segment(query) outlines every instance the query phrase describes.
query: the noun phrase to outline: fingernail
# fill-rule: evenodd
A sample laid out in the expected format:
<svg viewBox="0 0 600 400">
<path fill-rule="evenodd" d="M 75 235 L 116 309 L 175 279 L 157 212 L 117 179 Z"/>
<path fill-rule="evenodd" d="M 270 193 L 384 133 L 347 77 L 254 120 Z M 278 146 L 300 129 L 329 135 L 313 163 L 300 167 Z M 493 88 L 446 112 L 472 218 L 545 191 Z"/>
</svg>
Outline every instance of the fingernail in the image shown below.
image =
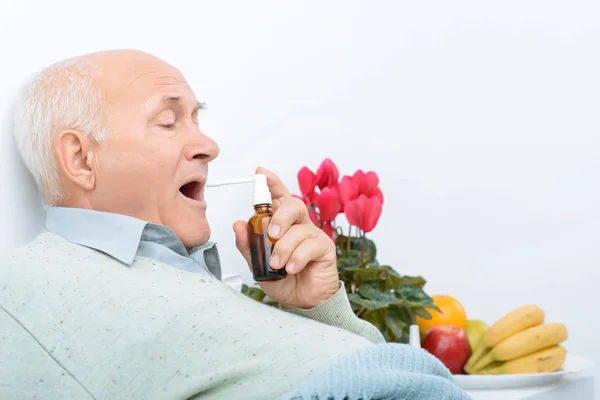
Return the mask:
<svg viewBox="0 0 600 400">
<path fill-rule="evenodd" d="M 288 273 L 293 273 L 295 270 L 295 264 L 293 262 L 289 262 L 291 263 L 287 264 L 286 269 Z"/>
<path fill-rule="evenodd" d="M 275 238 L 279 236 L 280 232 L 280 227 L 277 225 L 271 225 L 268 232 L 271 237 Z"/>
<path fill-rule="evenodd" d="M 274 255 L 271 257 L 270 264 L 273 267 L 279 267 L 280 260 L 279 257 L 280 256 Z"/>
</svg>

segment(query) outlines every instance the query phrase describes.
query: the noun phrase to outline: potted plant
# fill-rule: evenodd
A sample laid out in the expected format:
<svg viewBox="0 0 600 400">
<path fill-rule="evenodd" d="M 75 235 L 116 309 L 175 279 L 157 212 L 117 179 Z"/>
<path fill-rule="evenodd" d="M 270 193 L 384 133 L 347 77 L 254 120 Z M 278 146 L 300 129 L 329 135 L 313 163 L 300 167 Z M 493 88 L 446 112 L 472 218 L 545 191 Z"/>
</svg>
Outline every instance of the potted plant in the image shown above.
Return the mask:
<svg viewBox="0 0 600 400">
<path fill-rule="evenodd" d="M 403 276 L 388 265 L 381 265 L 377 260 L 377 249 L 374 242 L 366 237 L 375 228 L 382 212 L 384 198 L 379 186 L 379 178 L 375 172 L 358 170 L 351 176 L 347 175 L 339 179 L 339 171 L 331 159 L 325 159 L 315 173 L 307 167 L 302 167 L 298 173 L 300 193 L 297 197 L 301 198 L 307 206 L 312 222 L 330 236 L 336 242 L 339 275 L 345 286 L 353 310 L 358 317 L 368 321 L 378 328 L 388 342 L 408 343 L 410 325 L 416 324 L 416 317 L 431 319 L 428 309 L 439 310 L 433 303 L 432 298 L 423 290 L 426 280 L 419 276 Z M 258 301 L 275 306 L 279 305 L 267 297 L 260 288 L 244 285 L 242 291 L 250 297 Z M 344 214 L 347 224 L 346 232 L 339 222 L 340 214 Z"/>
</svg>

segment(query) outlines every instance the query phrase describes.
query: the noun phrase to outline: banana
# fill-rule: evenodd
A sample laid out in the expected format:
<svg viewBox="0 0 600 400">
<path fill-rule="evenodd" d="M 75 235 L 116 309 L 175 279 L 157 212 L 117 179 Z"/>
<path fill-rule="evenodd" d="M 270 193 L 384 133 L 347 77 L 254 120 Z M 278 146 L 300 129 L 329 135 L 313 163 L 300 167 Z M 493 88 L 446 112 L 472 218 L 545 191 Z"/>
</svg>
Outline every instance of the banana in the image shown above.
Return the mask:
<svg viewBox="0 0 600 400">
<path fill-rule="evenodd" d="M 476 375 L 487 374 L 487 372 L 481 372 L 484 371 L 488 371 L 501 366 L 505 363 L 504 362 L 494 361 L 488 365 L 483 369 L 477 370 L 473 370 L 467 371 L 466 366 L 464 371 L 471 375 Z"/>
<path fill-rule="evenodd" d="M 565 325 L 560 323 L 550 323 L 536 326 L 527 329 L 505 339 L 496 345 L 473 365 L 471 367 L 472 370 L 480 370 L 494 361 L 507 361 L 521 357 L 549 347 L 555 346 L 566 340 L 568 336 L 567 330 Z"/>
<path fill-rule="evenodd" d="M 489 327 L 484 321 L 478 320 L 467 320 L 465 331 L 472 350 L 479 344 L 483 336 Z"/>
<path fill-rule="evenodd" d="M 473 368 L 472 365 L 469 365 L 468 361 L 463 368 L 466 373 L 470 375 L 478 374 L 478 371 Z"/>
<path fill-rule="evenodd" d="M 501 363 L 496 363 L 476 372 L 476 374 L 523 374 L 544 373 L 553 372 L 561 368 L 566 358 L 566 349 L 561 346 L 554 346 L 525 356 Z"/>
<path fill-rule="evenodd" d="M 491 326 L 486 333 L 482 340 L 486 345 L 488 347 L 492 347 L 503 340 L 519 332 L 531 327 L 542 324 L 544 322 L 545 314 L 537 305 L 527 305 L 518 308 L 509 313 Z"/>
<path fill-rule="evenodd" d="M 472 354 L 467 363 L 468 369 L 473 370 L 474 365 L 493 347 L 500 342 L 509 337 L 528 328 L 542 324 L 544 322 L 545 314 L 537 305 L 525 305 L 514 310 L 507 314 L 495 323 L 488 329 L 477 347 L 473 350 Z"/>
</svg>

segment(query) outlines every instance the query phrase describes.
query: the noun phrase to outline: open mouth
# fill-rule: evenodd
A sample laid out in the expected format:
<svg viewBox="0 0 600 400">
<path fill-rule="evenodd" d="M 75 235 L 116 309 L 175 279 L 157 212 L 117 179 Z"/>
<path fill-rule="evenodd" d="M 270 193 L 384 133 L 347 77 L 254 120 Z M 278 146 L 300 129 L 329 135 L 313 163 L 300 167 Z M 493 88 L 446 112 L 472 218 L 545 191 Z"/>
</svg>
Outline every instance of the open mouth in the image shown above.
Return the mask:
<svg viewBox="0 0 600 400">
<path fill-rule="evenodd" d="M 201 182 L 195 181 L 191 181 L 182 186 L 179 190 L 186 197 L 192 200 L 199 201 L 203 201 L 202 191 L 203 185 Z"/>
</svg>

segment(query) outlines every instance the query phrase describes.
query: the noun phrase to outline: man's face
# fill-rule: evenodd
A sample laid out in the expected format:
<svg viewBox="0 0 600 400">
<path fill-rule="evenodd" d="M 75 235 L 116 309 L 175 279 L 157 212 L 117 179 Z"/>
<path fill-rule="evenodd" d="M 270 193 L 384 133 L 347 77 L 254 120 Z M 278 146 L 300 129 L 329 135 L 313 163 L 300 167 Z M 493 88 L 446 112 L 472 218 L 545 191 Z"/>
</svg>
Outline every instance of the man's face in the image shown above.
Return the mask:
<svg viewBox="0 0 600 400">
<path fill-rule="evenodd" d="M 107 102 L 106 114 L 109 126 L 110 137 L 97 145 L 95 158 L 96 184 L 89 200 L 94 209 L 127 215 L 169 227 L 188 248 L 205 243 L 210 238 L 210 228 L 206 219 L 206 205 L 203 194 L 208 171 L 208 163 L 218 155 L 219 149 L 215 142 L 203 134 L 198 125 L 197 115 L 200 106 L 193 92 L 179 71 L 164 62 L 145 54 L 135 54 L 112 61 L 113 68 L 105 65 L 106 60 L 98 61 L 104 72 L 100 82 Z"/>
</svg>

